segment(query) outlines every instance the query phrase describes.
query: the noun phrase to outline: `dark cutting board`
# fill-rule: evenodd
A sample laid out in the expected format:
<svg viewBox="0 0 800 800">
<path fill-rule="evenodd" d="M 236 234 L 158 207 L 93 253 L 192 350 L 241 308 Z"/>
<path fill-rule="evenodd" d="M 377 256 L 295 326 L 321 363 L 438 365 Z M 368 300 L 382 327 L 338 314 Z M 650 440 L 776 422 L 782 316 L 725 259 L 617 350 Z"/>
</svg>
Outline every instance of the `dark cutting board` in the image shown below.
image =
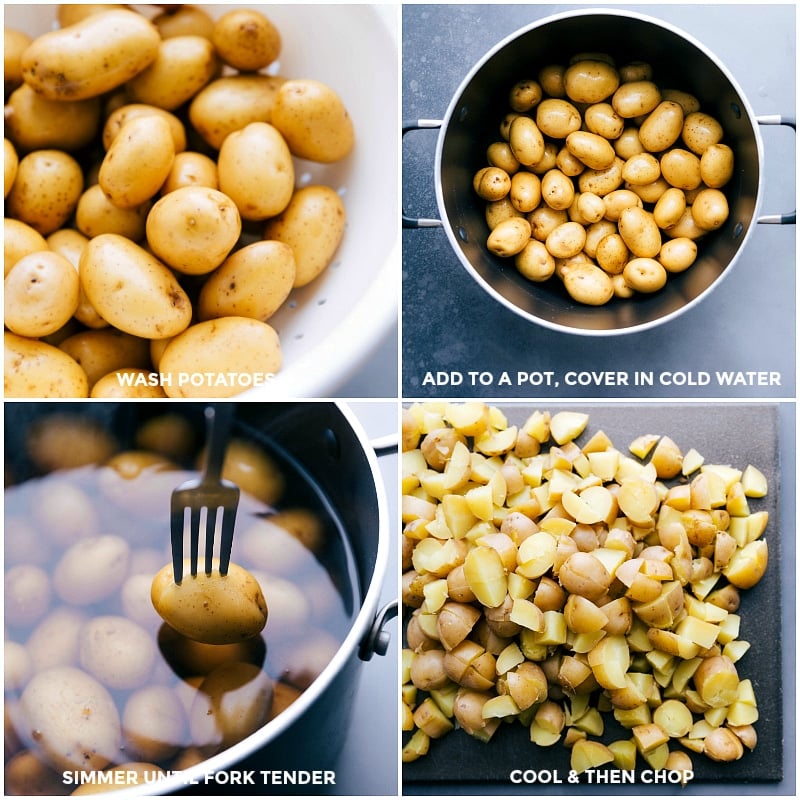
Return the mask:
<svg viewBox="0 0 800 800">
<path fill-rule="evenodd" d="M 696 788 L 709 783 L 772 783 L 783 779 L 783 734 L 781 656 L 782 595 L 780 578 L 781 522 L 778 515 L 781 486 L 778 407 L 774 405 L 747 405 L 733 404 L 701 405 L 621 404 L 550 407 L 546 405 L 500 405 L 511 423 L 521 423 L 537 407 L 554 413 L 564 407 L 588 412 L 590 416 L 588 427 L 578 441 L 583 443 L 595 432 L 602 429 L 623 453 L 636 436 L 649 433 L 669 435 L 684 452 L 693 447 L 705 457 L 706 463 L 729 464 L 743 470 L 749 462 L 761 470 L 769 481 L 768 497 L 750 502 L 751 511 L 768 510 L 770 519 L 765 536 L 769 544 L 769 565 L 766 575 L 754 588 L 742 593 L 740 638 L 750 641 L 752 647 L 737 664 L 740 677 L 753 680 L 760 716 L 756 726 L 759 741 L 754 752 L 746 751 L 740 761 L 720 764 L 693 753 L 694 777 L 691 785 Z M 487 745 L 457 730 L 431 743 L 428 755 L 403 766 L 403 780 L 408 793 L 425 793 L 448 784 L 461 784 L 467 793 L 489 784 L 501 784 L 511 793 L 559 795 L 575 792 L 605 794 L 681 794 L 680 786 L 643 784 L 629 785 L 569 785 L 569 750 L 560 744 L 545 749 L 530 743 L 528 729 L 517 723 L 503 725 Z M 509 781 L 510 772 L 520 769 L 547 770 L 561 778 L 563 784 L 514 784 Z M 630 736 L 606 713 L 606 732 L 602 739 L 607 742 Z M 639 757 L 636 771 L 648 768 Z"/>
</svg>

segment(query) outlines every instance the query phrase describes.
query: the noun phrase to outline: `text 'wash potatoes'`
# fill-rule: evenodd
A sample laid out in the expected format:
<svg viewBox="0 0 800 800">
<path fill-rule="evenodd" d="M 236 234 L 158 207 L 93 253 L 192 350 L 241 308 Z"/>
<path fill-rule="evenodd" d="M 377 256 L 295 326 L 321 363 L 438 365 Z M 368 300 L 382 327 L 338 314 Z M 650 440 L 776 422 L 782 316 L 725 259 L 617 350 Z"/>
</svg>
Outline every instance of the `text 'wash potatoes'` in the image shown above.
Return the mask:
<svg viewBox="0 0 800 800">
<path fill-rule="evenodd" d="M 612 301 L 660 291 L 672 275 L 689 269 L 697 258 L 698 242 L 724 224 L 730 212 L 724 190 L 734 173 L 733 152 L 718 121 L 702 111 L 698 98 L 672 86 L 670 74 L 656 75 L 648 63 L 617 64 L 611 56 L 600 52 L 575 54 L 568 63 L 544 65 L 537 75 L 523 76 L 509 91 L 507 115 L 497 122 L 497 140 L 487 145 L 486 164 L 474 175 L 473 190 L 484 201 L 488 228 L 487 249 L 495 255 L 512 260 L 519 272 L 531 282 L 560 281 L 571 299 L 586 306 L 600 306 Z"/>
<path fill-rule="evenodd" d="M 330 266 L 345 234 L 348 214 L 340 194 L 326 184 L 325 166 L 346 160 L 356 143 L 353 123 L 337 90 L 321 81 L 325 75 L 283 75 L 279 59 L 285 42 L 278 27 L 261 11 L 231 7 L 214 19 L 200 6 L 67 5 L 57 6 L 57 27 L 35 38 L 23 30 L 5 28 L 4 249 L 5 307 L 5 397 L 222 397 L 235 395 L 257 384 L 256 379 L 218 380 L 219 374 L 274 376 L 284 366 L 281 340 L 272 317 L 291 302 L 292 292 L 315 281 Z M 321 166 L 309 180 L 298 160 Z"/>
<path fill-rule="evenodd" d="M 683 447 L 657 430 L 632 430 L 623 446 L 601 429 L 590 430 L 590 414 L 577 411 L 515 410 L 516 424 L 502 408 L 473 403 L 417 403 L 403 410 L 402 445 L 403 598 L 405 627 L 402 673 L 403 762 L 436 757 L 436 740 L 457 729 L 491 746 L 503 724 L 524 725 L 534 746 L 569 748 L 570 768 L 577 774 L 598 768 L 694 771 L 693 761 L 729 762 L 742 758 L 756 746 L 758 676 L 748 677 L 743 657 L 751 647 L 743 633 L 761 624 L 747 615 L 747 594 L 767 573 L 769 512 L 762 507 L 769 488 L 765 474 L 752 464 L 715 463 L 688 442 Z M 711 438 L 698 448 L 714 447 Z"/>
</svg>

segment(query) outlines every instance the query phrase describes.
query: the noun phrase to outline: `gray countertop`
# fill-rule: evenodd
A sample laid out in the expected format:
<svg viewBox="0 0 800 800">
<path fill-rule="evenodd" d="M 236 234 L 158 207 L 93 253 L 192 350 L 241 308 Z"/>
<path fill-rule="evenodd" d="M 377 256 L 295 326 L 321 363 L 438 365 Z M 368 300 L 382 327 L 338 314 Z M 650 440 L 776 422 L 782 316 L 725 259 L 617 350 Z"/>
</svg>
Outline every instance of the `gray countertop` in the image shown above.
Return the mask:
<svg viewBox="0 0 800 800">
<path fill-rule="evenodd" d="M 795 226 L 758 224 L 739 255 L 734 278 L 722 282 L 697 305 L 671 321 L 646 331 L 608 337 L 587 337 L 551 330 L 526 321 L 490 297 L 461 265 L 442 228 L 403 230 L 402 389 L 403 397 L 446 397 L 467 394 L 486 397 L 562 396 L 791 398 L 795 393 Z M 546 5 L 413 5 L 403 6 L 402 119 L 442 119 L 460 83 L 489 49 L 519 28 L 551 14 L 581 7 Z M 700 4 L 628 6 L 623 7 L 670 23 L 704 44 L 728 69 L 757 116 L 777 114 L 793 117 L 795 108 L 795 5 L 739 5 L 715 6 Z M 403 206 L 413 217 L 439 217 L 435 192 L 436 131 L 419 130 L 406 135 L 403 142 Z M 789 212 L 795 198 L 795 141 L 789 128 L 760 126 L 764 149 L 761 214 Z M 627 386 L 496 386 L 498 374 L 554 371 L 558 376 L 566 371 L 648 371 L 657 376 L 653 387 Z M 495 377 L 494 385 L 422 385 L 427 372 L 486 372 Z M 772 385 L 723 387 L 714 379 L 717 371 L 778 373 Z M 661 373 L 709 373 L 713 378 L 705 385 L 660 384 Z"/>
</svg>

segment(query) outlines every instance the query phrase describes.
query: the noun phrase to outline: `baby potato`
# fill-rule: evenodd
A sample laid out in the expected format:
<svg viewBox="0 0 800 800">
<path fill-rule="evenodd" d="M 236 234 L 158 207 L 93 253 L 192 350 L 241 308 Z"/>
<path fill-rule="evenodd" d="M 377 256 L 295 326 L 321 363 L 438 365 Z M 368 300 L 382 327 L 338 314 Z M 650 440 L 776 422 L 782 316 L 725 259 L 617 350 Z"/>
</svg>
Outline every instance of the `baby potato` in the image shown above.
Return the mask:
<svg viewBox="0 0 800 800">
<path fill-rule="evenodd" d="M 700 169 L 702 182 L 710 188 L 718 189 L 727 184 L 733 175 L 734 161 L 733 152 L 729 146 L 721 143 L 710 144 L 703 152 L 700 161 Z"/>
<path fill-rule="evenodd" d="M 525 214 L 517 209 L 513 204 L 508 195 L 500 200 L 487 202 L 485 212 L 485 220 L 490 231 L 494 230 L 501 222 L 512 218 L 525 216 Z"/>
<path fill-rule="evenodd" d="M 48 99 L 61 100 L 78 100 L 101 95 L 125 83 L 154 61 L 157 55 L 160 39 L 158 31 L 147 18 L 131 10 L 119 9 L 89 16 L 75 24 L 49 32 L 36 38 L 21 56 L 22 77 L 34 90 Z"/>
<path fill-rule="evenodd" d="M 612 165 L 604 169 L 587 169 L 578 176 L 578 187 L 581 192 L 590 192 L 598 195 L 602 197 L 614 190 L 620 187 L 623 181 L 622 176 L 622 167 L 624 163 L 622 159 L 617 157 Z"/>
<path fill-rule="evenodd" d="M 566 136 L 566 147 L 572 154 L 588 167 L 595 170 L 603 170 L 608 168 L 615 162 L 616 156 L 614 149 L 608 140 L 597 134 L 586 131 L 576 131 Z"/>
<path fill-rule="evenodd" d="M 295 267 L 294 288 L 305 286 L 322 274 L 332 261 L 344 235 L 346 212 L 342 199 L 334 189 L 324 185 L 308 185 L 294 192 L 286 208 L 276 217 L 267 221 L 263 235 L 264 239 L 282 242 L 290 247 L 294 256 Z"/>
<path fill-rule="evenodd" d="M 121 739 L 121 729 L 119 715 L 111 695 L 98 681 L 76 667 L 62 666 L 42 671 L 33 677 L 21 695 L 19 706 L 19 720 L 24 729 L 20 732 L 26 741 L 34 741 L 48 761 L 59 770 L 100 770 L 117 758 Z"/>
<path fill-rule="evenodd" d="M 722 226 L 729 216 L 729 208 L 726 196 L 718 189 L 707 188 L 700 191 L 695 197 L 691 207 L 692 216 L 697 226 L 705 230 L 715 230 Z"/>
<path fill-rule="evenodd" d="M 167 39 L 174 36 L 191 35 L 200 35 L 210 39 L 213 33 L 214 19 L 201 7 L 185 5 L 167 7 L 154 17 L 152 21 L 157 28 L 162 39 Z"/>
<path fill-rule="evenodd" d="M 580 129 L 582 121 L 579 111 L 571 102 L 558 98 L 547 98 L 539 103 L 536 109 L 536 123 L 540 130 L 545 136 L 563 139 L 569 134 Z"/>
<path fill-rule="evenodd" d="M 179 584 L 175 582 L 172 563 L 167 565 L 154 577 L 151 588 L 151 599 L 155 608 L 164 621 L 179 633 L 193 640 L 209 644 L 234 644 L 258 635 L 266 624 L 268 613 L 266 602 L 256 579 L 241 566 L 231 562 L 227 575 L 220 575 L 218 561 L 214 562 L 212 573 L 207 574 L 200 570 L 194 577 L 190 573 L 190 563 L 188 559 L 184 562 L 184 577 Z"/>
<path fill-rule="evenodd" d="M 266 673 L 252 664 L 232 663 L 219 667 L 206 677 L 196 695 L 189 714 L 191 739 L 205 754 L 210 755 L 240 741 L 262 727 L 269 720 L 273 694 L 273 683 Z"/>
<path fill-rule="evenodd" d="M 660 177 L 661 173 L 660 165 L 658 159 L 650 153 L 640 153 L 632 156 L 626 160 L 622 170 L 622 177 L 625 182 L 637 185 L 647 185 L 652 183 Z"/>
<path fill-rule="evenodd" d="M 530 213 L 538 206 L 541 200 L 541 181 L 538 175 L 525 171 L 514 174 L 511 179 L 509 194 L 510 200 L 515 209 L 523 213 Z"/>
<path fill-rule="evenodd" d="M 690 190 L 698 188 L 701 184 L 700 161 L 696 155 L 688 150 L 680 148 L 673 148 L 662 155 L 660 160 L 662 176 L 670 185 L 683 190 Z"/>
<path fill-rule="evenodd" d="M 116 398 L 147 399 L 158 398 L 165 398 L 166 394 L 161 387 L 158 375 L 149 369 L 124 367 L 107 374 L 98 379 L 90 389 L 90 398 Z"/>
<path fill-rule="evenodd" d="M 77 642 L 80 630 L 87 619 L 86 615 L 73 608 L 61 606 L 55 609 L 36 625 L 25 644 L 31 663 L 32 671 L 36 673 L 59 666 L 73 666 L 77 664 L 78 652 Z"/>
<path fill-rule="evenodd" d="M 25 255 L 49 249 L 46 239 L 37 231 L 26 223 L 6 217 L 4 221 L 4 275 L 8 275 L 15 263 Z"/>
<path fill-rule="evenodd" d="M 509 192 L 511 188 L 511 177 L 507 171 L 497 166 L 489 166 L 481 169 L 474 177 L 473 186 L 478 196 L 487 201 L 492 202 L 503 199 Z M 519 173 L 522 175 L 531 173 Z"/>
<path fill-rule="evenodd" d="M 684 121 L 684 115 L 682 107 L 678 103 L 668 100 L 662 100 L 643 122 L 639 129 L 639 139 L 648 152 L 661 152 L 672 146 L 681 135 Z"/>
<path fill-rule="evenodd" d="M 213 44 L 205 36 L 185 35 L 162 40 L 155 60 L 124 85 L 128 96 L 135 102 L 147 104 L 171 111 L 177 109 L 192 98 L 216 73 L 219 66 Z"/>
<path fill-rule="evenodd" d="M 291 79 L 282 84 L 278 92 L 271 118 L 272 124 L 280 131 L 294 156 L 321 163 L 332 163 L 342 160 L 352 151 L 355 139 L 353 122 L 341 98 L 334 89 L 320 81 L 307 79 Z"/>
<path fill-rule="evenodd" d="M 89 388 L 86 374 L 74 360 L 58 348 L 45 342 L 16 335 L 10 332 L 4 332 L 5 365 L 4 370 L 4 389 L 6 398 L 43 397 L 54 398 L 58 397 L 73 398 L 88 397 Z"/>
<path fill-rule="evenodd" d="M 707 113 L 696 111 L 686 115 L 682 131 L 682 138 L 689 150 L 698 155 L 702 155 L 708 147 L 720 142 L 723 136 L 723 128 L 717 119 Z"/>
<path fill-rule="evenodd" d="M 688 92 L 681 90 L 669 88 L 664 88 L 662 91 L 662 99 L 669 100 L 678 103 L 682 108 L 685 116 L 689 114 L 700 110 L 700 102 L 695 96 Z"/>
<path fill-rule="evenodd" d="M 542 98 L 542 88 L 537 81 L 530 79 L 524 79 L 516 83 L 512 88 L 509 94 L 509 104 L 512 109 L 517 112 L 524 113 L 531 110 L 539 103 Z"/>
<path fill-rule="evenodd" d="M 26 223 L 45 236 L 63 226 L 72 214 L 83 191 L 83 173 L 77 160 L 64 151 L 50 149 L 35 151 L 27 154 L 18 163 L 15 180 L 7 199 L 8 215 Z"/>
<path fill-rule="evenodd" d="M 174 141 L 170 126 L 161 116 L 145 115 L 126 121 L 106 153 L 98 172 L 98 182 L 113 205 L 128 209 L 139 206 L 156 195 L 170 172 L 175 154 Z"/>
<path fill-rule="evenodd" d="M 24 627 L 34 624 L 45 615 L 49 608 L 52 592 L 49 576 L 42 568 L 31 564 L 22 564 L 10 567 L 6 572 L 4 578 L 4 597 L 5 619 L 10 625 Z"/>
<path fill-rule="evenodd" d="M 531 237 L 531 224 L 523 217 L 513 217 L 498 224 L 491 232 L 487 240 L 487 247 L 490 252 L 501 257 L 508 257 L 516 255 L 521 252 Z"/>
<path fill-rule="evenodd" d="M 667 276 L 666 270 L 659 262 L 652 258 L 637 257 L 628 262 L 622 273 L 626 283 L 637 292 L 650 293 L 660 290 L 666 284 Z"/>
<path fill-rule="evenodd" d="M 58 561 L 53 574 L 53 585 L 58 596 L 67 603 L 82 606 L 90 605 L 108 597 L 118 590 L 125 580 L 130 552 L 130 547 L 124 539 L 115 535 L 108 534 L 80 540 L 66 550 Z"/>
<path fill-rule="evenodd" d="M 569 177 L 575 177 L 581 174 L 586 167 L 582 162 L 578 159 L 564 146 L 559 149 L 556 158 L 556 168 Z"/>
<path fill-rule="evenodd" d="M 246 494 L 269 506 L 276 505 L 282 497 L 286 487 L 285 477 L 277 463 L 255 443 L 243 439 L 235 438 L 229 442 L 224 459 L 222 473 L 223 477 L 238 485 Z M 201 459 L 199 465 L 205 462 Z"/>
<path fill-rule="evenodd" d="M 556 227 L 547 237 L 545 243 L 546 248 L 554 258 L 568 258 L 581 252 L 585 246 L 586 232 L 584 226 L 579 223 L 570 221 Z"/>
<path fill-rule="evenodd" d="M 164 120 L 169 126 L 175 153 L 180 153 L 186 150 L 187 144 L 186 131 L 183 122 L 174 114 L 164 109 L 145 103 L 127 103 L 113 110 L 107 117 L 103 127 L 102 136 L 103 146 L 105 150 L 109 149 L 125 124 L 135 119 L 145 116 L 157 116 Z"/>
<path fill-rule="evenodd" d="M 289 575 L 302 569 L 308 558 L 308 549 L 300 540 L 293 536 L 285 529 L 271 521 L 270 517 L 257 517 L 250 526 L 243 530 L 239 539 L 243 553 L 249 562 L 269 574 Z"/>
<path fill-rule="evenodd" d="M 30 796 L 58 796 L 63 790 L 62 776 L 40 758 L 35 752 L 28 750 L 21 750 L 7 761 L 4 772 L 5 782 L 5 789 L 8 795 Z"/>
<path fill-rule="evenodd" d="M 228 11 L 218 18 L 212 28 L 211 39 L 218 54 L 226 64 L 243 72 L 256 72 L 268 66 L 279 57 L 282 44 L 279 30 L 265 15 L 254 9 L 242 9 Z"/>
<path fill-rule="evenodd" d="M 6 97 L 16 88 L 22 84 L 23 80 L 21 65 L 22 54 L 32 42 L 31 37 L 23 31 L 4 26 L 4 73 L 5 93 Z"/>
<path fill-rule="evenodd" d="M 170 340 L 159 359 L 159 370 L 164 376 L 164 389 L 169 397 L 231 397 L 254 384 L 239 382 L 248 376 L 268 378 L 280 369 L 282 357 L 278 334 L 271 326 L 258 320 L 241 317 L 226 317 L 195 324 Z M 236 380 L 217 380 L 218 376 L 223 376 L 229 373 L 237 376 Z M 186 376 L 193 376 L 187 381 Z"/>
<path fill-rule="evenodd" d="M 619 74 L 612 64 L 605 61 L 586 59 L 571 64 L 567 69 L 564 75 L 564 86 L 567 96 L 574 102 L 591 104 L 601 102 L 612 96 L 617 89 L 620 81 Z"/>
<path fill-rule="evenodd" d="M 686 198 L 683 190 L 675 187 L 671 187 L 665 191 L 657 201 L 653 210 L 653 216 L 659 228 L 664 229 L 668 229 L 680 219 L 686 208 Z"/>
<path fill-rule="evenodd" d="M 192 126 L 207 144 L 218 150 L 227 135 L 243 128 L 252 122 L 270 122 L 279 89 L 287 79 L 282 77 L 258 73 L 226 75 L 214 79 L 198 92 L 189 104 L 188 114 Z"/>
<path fill-rule="evenodd" d="M 584 111 L 584 120 L 587 130 L 608 140 L 615 140 L 622 134 L 625 124 L 624 118 L 618 115 L 611 104 L 607 102 L 591 104 Z"/>
<path fill-rule="evenodd" d="M 599 221 L 605 216 L 606 210 L 605 199 L 598 196 L 590 192 L 582 192 L 576 198 L 576 209 L 584 223 L 588 225 Z"/>
<path fill-rule="evenodd" d="M 508 175 L 513 176 L 519 169 L 520 165 L 514 156 L 509 144 L 505 140 L 491 143 L 487 149 L 486 157 L 490 166 L 498 167 L 506 172 Z"/>
<path fill-rule="evenodd" d="M 548 207 L 557 211 L 563 211 L 570 208 L 575 198 L 575 191 L 573 182 L 558 169 L 550 169 L 543 176 L 541 180 L 541 189 L 542 199 Z"/>
<path fill-rule="evenodd" d="M 511 123 L 509 130 L 509 143 L 516 158 L 523 166 L 532 166 L 541 161 L 545 152 L 545 144 L 543 136 L 534 120 L 526 116 L 518 116 Z"/>
<path fill-rule="evenodd" d="M 81 257 L 79 269 L 81 283 L 88 299 L 101 316 L 118 329 L 136 336 L 154 339 L 171 337 L 185 330 L 190 323 L 192 310 L 188 297 L 168 268 L 136 244 L 116 234 L 102 234 L 91 239 Z"/>
<path fill-rule="evenodd" d="M 157 656 L 157 648 L 149 633 L 135 622 L 124 617 L 115 615 L 99 615 L 87 621 L 80 631 L 78 643 L 80 666 L 109 689 L 124 690 L 138 689 L 145 685 L 153 671 Z"/>
<path fill-rule="evenodd" d="M 604 213 L 603 217 L 607 220 L 614 222 L 618 221 L 621 214 L 624 209 L 634 207 L 642 208 L 643 204 L 641 198 L 634 192 L 629 189 L 616 189 L 603 197 Z"/>
<path fill-rule="evenodd" d="M 613 143 L 614 148 L 617 155 L 621 159 L 626 160 L 645 151 L 638 134 L 638 128 L 633 126 L 627 126 Z"/>
<path fill-rule="evenodd" d="M 606 272 L 612 275 L 621 274 L 630 257 L 630 253 L 622 237 L 618 234 L 610 234 L 602 239 L 597 246 L 595 257 L 599 266 Z"/>
<path fill-rule="evenodd" d="M 294 167 L 289 147 L 280 132 L 270 123 L 254 122 L 228 135 L 222 143 L 218 158 L 219 189 L 234 201 L 243 219 L 253 221 L 264 220 L 279 214 L 288 206 L 294 192 Z"/>
<path fill-rule="evenodd" d="M 610 276 L 595 264 L 591 263 L 577 264 L 564 272 L 563 277 L 564 285 L 571 298 L 580 303 L 588 305 L 597 306 L 607 303 L 613 297 L 613 287 Z"/>
<path fill-rule="evenodd" d="M 100 123 L 101 107 L 99 98 L 74 101 L 53 100 L 40 96 L 26 83 L 16 89 L 7 100 L 5 121 L 6 133 L 20 150 L 26 152 L 42 149 L 55 149 L 73 152 L 89 144 L 96 135 Z"/>
<path fill-rule="evenodd" d="M 661 94 L 659 88 L 654 82 L 647 80 L 625 82 L 618 88 L 611 99 L 611 103 L 616 113 L 624 119 L 630 119 L 648 114 L 656 108 L 661 100 Z"/>
<path fill-rule="evenodd" d="M 78 202 L 75 215 L 76 226 L 81 233 L 90 238 L 104 234 L 117 234 L 136 243 L 144 239 L 146 227 L 146 218 L 152 205 L 151 200 L 132 208 L 120 208 L 111 202 L 99 184 L 95 184 L 85 189 Z"/>
<path fill-rule="evenodd" d="M 167 686 L 154 685 L 141 688 L 130 695 L 125 703 L 121 716 L 121 728 L 125 751 L 132 757 L 154 762 L 161 762 L 174 756 L 186 738 L 187 714 L 176 692 Z"/>
<path fill-rule="evenodd" d="M 41 251 L 24 257 L 15 264 L 4 280 L 4 316 L 6 328 L 19 335 L 34 338 L 48 336 L 63 327 L 70 319 L 78 308 L 80 283 L 75 268 L 64 256 L 52 251 Z"/>
<path fill-rule="evenodd" d="M 119 444 L 99 421 L 76 414 L 66 413 L 53 413 L 36 421 L 29 426 L 25 441 L 26 453 L 39 470 L 47 472 L 63 469 L 73 469 L 91 464 L 102 464 L 119 449 Z"/>
<path fill-rule="evenodd" d="M 216 162 L 210 157 L 202 153 L 193 151 L 177 152 L 170 172 L 161 188 L 161 194 L 165 195 L 179 188 L 190 187 L 205 187 L 211 189 L 218 190 L 218 179 Z"/>
<path fill-rule="evenodd" d="M 659 229 L 651 213 L 639 207 L 624 208 L 620 214 L 618 222 L 619 233 L 631 253 L 639 257 L 651 259 L 657 255 L 661 247 L 661 237 Z"/>
<path fill-rule="evenodd" d="M 664 230 L 664 233 L 671 238 L 688 238 L 694 241 L 700 239 L 709 232 L 704 229 L 699 227 L 696 223 L 692 214 L 690 206 L 687 206 L 680 218 L 669 228 Z"/>
<path fill-rule="evenodd" d="M 201 289 L 197 306 L 199 320 L 205 320 L 227 316 L 248 317 L 266 322 L 285 302 L 294 285 L 296 270 L 293 250 L 289 245 L 279 241 L 259 241 L 243 247 L 228 257 L 216 271 L 206 280 Z"/>
<path fill-rule="evenodd" d="M 217 190 L 203 187 L 183 187 L 168 193 L 154 204 L 146 219 L 146 234 L 149 247 L 155 255 L 169 266 L 183 274 L 202 275 L 211 272 L 223 262 L 238 241 L 241 231 L 241 218 L 235 204 L 228 196 Z"/>
<path fill-rule="evenodd" d="M 658 256 L 658 260 L 669 273 L 677 273 L 685 270 L 695 262 L 697 255 L 697 246 L 695 241 L 685 237 L 680 237 L 668 241 L 664 243 Z"/>
</svg>

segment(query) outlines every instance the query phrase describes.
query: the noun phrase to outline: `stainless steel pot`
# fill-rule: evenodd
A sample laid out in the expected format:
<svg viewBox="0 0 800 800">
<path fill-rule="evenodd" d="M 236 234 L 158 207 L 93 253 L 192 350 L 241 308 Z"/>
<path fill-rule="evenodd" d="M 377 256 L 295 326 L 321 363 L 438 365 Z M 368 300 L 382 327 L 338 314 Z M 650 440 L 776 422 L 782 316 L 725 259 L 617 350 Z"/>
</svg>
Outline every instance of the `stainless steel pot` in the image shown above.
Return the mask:
<svg viewBox="0 0 800 800">
<path fill-rule="evenodd" d="M 435 187 L 440 220 L 404 218 L 404 227 L 443 226 L 452 247 L 464 268 L 488 294 L 517 314 L 533 322 L 558 331 L 597 336 L 627 333 L 650 328 L 673 318 L 695 305 L 729 274 L 756 223 L 794 224 L 795 213 L 760 216 L 763 154 L 759 125 L 794 125 L 794 119 L 778 116 L 755 117 L 747 100 L 724 65 L 706 47 L 686 33 L 662 21 L 629 11 L 603 10 L 575 10 L 551 16 L 518 30 L 496 45 L 469 71 L 452 99 L 443 120 L 424 120 L 404 123 L 404 132 L 416 128 L 439 128 L 435 162 Z M 483 164 L 485 147 L 497 138 L 498 121 L 506 114 L 509 87 L 546 64 L 562 62 L 566 54 L 600 50 L 610 53 L 620 63 L 641 59 L 652 63 L 655 76 L 669 76 L 670 85 L 696 94 L 704 109 L 718 118 L 735 153 L 736 175 L 726 189 L 732 211 L 725 226 L 702 241 L 698 260 L 688 271 L 672 277 L 663 291 L 624 301 L 615 300 L 600 308 L 583 307 L 571 300 L 557 281 L 534 285 L 521 276 L 510 262 L 490 254 L 484 243 L 488 234 L 481 203 L 476 201 L 472 185 L 473 175 Z"/>
<path fill-rule="evenodd" d="M 371 443 L 353 411 L 345 404 L 322 402 L 300 403 L 241 403 L 237 405 L 236 434 L 264 444 L 312 486 L 345 534 L 353 557 L 358 605 L 354 610 L 352 627 L 330 663 L 290 707 L 248 738 L 176 776 L 147 785 L 148 794 L 218 794 L 231 788 L 205 779 L 207 775 L 225 771 L 268 770 L 311 772 L 333 770 L 345 739 L 363 662 L 386 652 L 389 636 L 386 624 L 398 614 L 396 601 L 379 608 L 381 589 L 389 560 L 390 538 L 387 502 L 377 456 L 397 449 L 394 437 Z M 62 411 L 87 414 L 102 421 L 123 442 L 144 415 L 164 413 L 164 404 L 97 403 L 87 404 L 33 403 L 5 403 L 5 450 L 14 473 L 23 479 L 31 469 L 18 457 L 25 452 L 24 439 L 27 426 L 41 415 Z M 202 403 L 173 403 L 170 410 L 193 418 L 202 413 Z M 257 781 L 253 786 L 235 786 L 236 794 L 270 794 L 274 788 Z M 307 795 L 313 788 L 303 784 L 280 786 L 280 793 Z M 113 792 L 114 797 L 139 797 L 142 786 Z"/>
</svg>

